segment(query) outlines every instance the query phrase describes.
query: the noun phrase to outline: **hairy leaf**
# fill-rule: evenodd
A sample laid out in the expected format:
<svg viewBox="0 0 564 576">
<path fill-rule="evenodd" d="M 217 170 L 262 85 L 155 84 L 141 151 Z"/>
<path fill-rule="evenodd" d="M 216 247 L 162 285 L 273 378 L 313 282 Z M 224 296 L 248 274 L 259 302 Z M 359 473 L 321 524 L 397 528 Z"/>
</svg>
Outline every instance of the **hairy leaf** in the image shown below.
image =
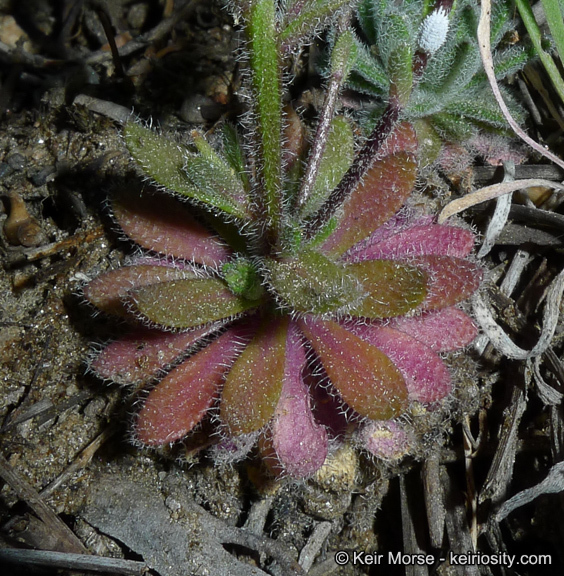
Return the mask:
<svg viewBox="0 0 564 576">
<path fill-rule="evenodd" d="M 107 313 L 126 317 L 130 316 L 125 305 L 125 299 L 130 291 L 141 287 L 177 279 L 183 279 L 196 276 L 193 272 L 169 266 L 148 264 L 137 264 L 139 265 L 126 266 L 104 273 L 97 277 L 86 285 L 83 290 L 84 295 L 94 306 Z"/>
<path fill-rule="evenodd" d="M 235 194 L 222 188 L 223 182 L 220 174 L 217 187 L 213 179 L 206 182 L 206 187 L 202 189 L 198 188 L 199 182 L 194 183 L 189 174 L 190 170 L 197 173 L 197 167 L 192 166 L 192 161 L 204 171 L 206 164 L 201 157 L 193 154 L 184 147 L 169 140 L 155 131 L 145 127 L 138 123 L 129 121 L 126 125 L 124 131 L 125 142 L 133 158 L 142 169 L 155 183 L 181 195 L 198 201 L 207 206 L 219 209 L 226 213 L 239 218 L 248 218 L 246 200 L 240 196 L 240 190 L 235 190 Z"/>
<path fill-rule="evenodd" d="M 333 14 L 342 7 L 348 4 L 348 0 L 293 0 L 287 4 L 284 16 L 284 21 L 279 36 L 279 43 L 283 50 L 288 51 L 296 50 L 300 44 L 305 43 L 318 33 L 322 27 L 326 25 Z"/>
<path fill-rule="evenodd" d="M 375 260 L 349 264 L 345 268 L 346 272 L 355 277 L 362 285 L 366 292 L 364 299 L 358 304 L 351 307 L 348 311 L 350 315 L 371 318 L 389 318 L 404 314 L 414 309 L 423 302 L 427 294 L 427 275 L 421 270 L 412 266 L 387 260 Z"/>
<path fill-rule="evenodd" d="M 431 403 L 440 400 L 451 392 L 451 378 L 446 366 L 438 355 L 416 339 L 398 330 L 385 326 L 368 325 L 349 322 L 345 327 L 356 335 L 378 348 L 387 355 L 401 373 L 405 381 L 408 392 L 409 399 L 425 403 Z"/>
<path fill-rule="evenodd" d="M 124 385 L 137 385 L 146 383 L 156 376 L 168 365 L 173 363 L 199 341 L 211 332 L 218 329 L 218 325 L 179 333 L 173 333 L 140 328 L 107 345 L 93 360 L 88 367 L 100 377 Z"/>
<path fill-rule="evenodd" d="M 247 31 L 249 38 L 250 59 L 255 97 L 255 107 L 260 151 L 259 166 L 263 189 L 263 196 L 262 200 L 265 204 L 269 227 L 277 234 L 282 211 L 281 184 L 281 156 L 282 114 L 280 69 L 276 27 L 275 4 L 274 0 L 254 0 L 249 9 Z"/>
<path fill-rule="evenodd" d="M 356 243 L 366 238 L 390 218 L 405 202 L 411 193 L 415 183 L 417 164 L 414 156 L 410 153 L 400 152 L 376 161 L 369 170 L 362 181 L 352 193 L 342 206 L 340 219 L 335 230 L 322 246 L 324 252 L 333 256 L 339 256 Z"/>
<path fill-rule="evenodd" d="M 220 417 L 222 421 L 228 428 L 231 435 L 249 434 L 262 428 L 272 417 L 279 399 L 284 379 L 286 343 L 288 328 L 288 318 L 275 321 L 269 319 L 263 324 L 253 339 L 235 362 L 227 376 L 223 390 Z"/>
<path fill-rule="evenodd" d="M 277 261 L 269 260 L 266 264 L 269 272 L 270 282 L 277 295 L 294 311 L 309 313 L 320 314 L 336 311 L 345 306 L 358 300 L 362 295 L 359 282 L 347 274 L 343 266 L 335 263 L 323 255 L 313 251 L 302 253 L 299 257 Z"/>
<path fill-rule="evenodd" d="M 354 136 L 350 123 L 342 116 L 336 116 L 332 122 L 325 149 L 319 168 L 317 177 L 311 193 L 300 212 L 300 218 L 306 218 L 316 212 L 339 182 L 353 161 L 354 153 Z"/>
<path fill-rule="evenodd" d="M 143 317 L 151 322 L 164 327 L 176 329 L 187 329 L 219 320 L 236 316 L 256 306 L 257 301 L 249 301 L 234 295 L 221 280 L 213 278 L 206 279 L 184 280 L 160 283 L 133 291 L 132 297 L 135 308 Z"/>
<path fill-rule="evenodd" d="M 248 336 L 248 331 L 232 328 L 209 345 L 192 356 L 171 371 L 149 394 L 137 418 L 135 426 L 135 438 L 141 443 L 152 446 L 163 445 L 183 438 L 198 424 L 212 405 L 217 395 L 225 372 L 236 358 Z"/>
<path fill-rule="evenodd" d="M 123 231 L 133 240 L 143 248 L 169 256 L 180 258 L 209 266 L 216 266 L 230 257 L 231 251 L 219 237 L 211 232 L 194 218 L 188 209 L 178 200 L 165 195 L 145 195 L 141 196 L 137 193 L 134 198 L 131 194 L 121 195 L 112 202 L 113 214 Z"/>
<path fill-rule="evenodd" d="M 328 437 L 325 427 L 317 423 L 312 414 L 309 390 L 303 380 L 302 376 L 306 363 L 306 357 L 301 335 L 296 325 L 292 321 L 288 331 L 283 385 L 276 409 L 271 431 L 271 440 L 273 449 L 283 472 L 297 478 L 309 477 L 314 473 L 324 464 L 328 451 Z"/>
<path fill-rule="evenodd" d="M 380 350 L 334 322 L 319 320 L 308 317 L 298 322 L 300 327 L 310 341 L 334 387 L 338 390 L 345 402 L 361 415 L 376 420 L 393 418 L 401 413 L 407 402 L 407 390 L 404 379 L 391 360 Z"/>
</svg>

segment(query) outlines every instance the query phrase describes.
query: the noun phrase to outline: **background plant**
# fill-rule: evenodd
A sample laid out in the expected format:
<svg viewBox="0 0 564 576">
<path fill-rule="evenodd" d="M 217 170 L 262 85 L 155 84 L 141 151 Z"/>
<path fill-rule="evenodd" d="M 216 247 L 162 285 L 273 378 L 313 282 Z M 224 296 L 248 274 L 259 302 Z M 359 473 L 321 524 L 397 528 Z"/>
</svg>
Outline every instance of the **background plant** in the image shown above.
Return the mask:
<svg viewBox="0 0 564 576">
<path fill-rule="evenodd" d="M 368 117 L 370 126 L 380 115 L 387 104 L 390 86 L 396 86 L 403 92 L 403 114 L 415 123 L 421 144 L 425 144 L 427 161 L 432 161 L 437 155 L 443 142 L 467 142 L 478 134 L 508 134 L 508 126 L 492 94 L 482 67 L 476 34 L 479 11 L 477 3 L 473 1 L 443 2 L 436 5 L 419 1 L 396 3 L 364 1 L 359 4 L 358 14 L 362 39 L 356 39 L 357 58 L 347 86 L 372 98 L 373 108 Z M 532 57 L 531 49 L 511 42 L 506 36 L 513 27 L 511 1 L 494 3 L 492 14 L 492 46 L 496 47 L 495 58 L 496 77 L 501 80 L 519 71 Z M 507 89 L 503 88 L 504 95 L 517 119 L 524 120 L 523 111 Z"/>
</svg>

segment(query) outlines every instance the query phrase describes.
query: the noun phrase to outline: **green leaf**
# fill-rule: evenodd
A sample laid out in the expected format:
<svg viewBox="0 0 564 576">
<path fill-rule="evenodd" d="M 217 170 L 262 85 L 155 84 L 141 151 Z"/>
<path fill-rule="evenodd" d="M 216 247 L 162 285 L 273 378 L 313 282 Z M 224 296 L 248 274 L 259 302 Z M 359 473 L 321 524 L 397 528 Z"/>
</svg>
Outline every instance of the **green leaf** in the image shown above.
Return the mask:
<svg viewBox="0 0 564 576">
<path fill-rule="evenodd" d="M 557 49 L 561 62 L 563 61 L 564 57 L 564 9 L 561 0 L 541 0 L 551 34 Z"/>
<path fill-rule="evenodd" d="M 264 197 L 259 200 L 265 204 L 268 225 L 272 235 L 278 233 L 283 212 L 281 178 L 281 154 L 282 114 L 280 68 L 277 38 L 275 6 L 274 0 L 254 0 L 249 9 L 247 31 L 249 39 L 250 61 L 255 101 L 255 108 L 260 152 L 259 165 L 260 175 L 264 189 Z"/>
<path fill-rule="evenodd" d="M 349 4 L 349 0 L 295 0 L 287 4 L 284 15 L 284 21 L 279 36 L 279 41 L 280 45 L 284 51 L 292 51 L 308 41 L 326 25 L 333 14 L 342 7 Z"/>
<path fill-rule="evenodd" d="M 423 302 L 427 294 L 427 275 L 420 269 L 406 264 L 388 260 L 375 260 L 345 265 L 346 272 L 354 277 L 360 282 L 367 293 L 360 304 L 352 307 L 348 312 L 354 316 L 360 316 L 374 319 L 379 318 L 389 318 L 403 315 L 414 309 Z"/>
<path fill-rule="evenodd" d="M 194 274 L 189 271 L 171 267 L 146 264 L 121 267 L 102 274 L 95 278 L 84 287 L 83 292 L 88 301 L 99 309 L 109 314 L 114 314 L 131 319 L 124 301 L 131 289 L 175 279 L 186 279 Z"/>
<path fill-rule="evenodd" d="M 225 124 L 221 129 L 222 136 L 223 152 L 225 159 L 241 180 L 246 190 L 250 189 L 247 172 L 247 164 L 246 159 L 237 130 L 231 124 Z"/>
<path fill-rule="evenodd" d="M 235 260 L 225 263 L 222 267 L 223 278 L 232 292 L 236 295 L 251 300 L 258 300 L 264 295 L 264 289 L 262 285 L 262 280 L 254 264 L 248 258 L 240 257 Z"/>
<path fill-rule="evenodd" d="M 227 167 L 221 160 L 219 164 L 209 159 L 194 155 L 187 148 L 183 147 L 152 130 L 130 120 L 125 126 L 124 135 L 127 147 L 134 159 L 148 176 L 158 184 L 172 191 L 239 218 L 248 218 L 246 199 L 241 183 L 233 173 L 230 179 L 225 171 Z M 236 187 L 227 189 L 228 181 Z"/>
<path fill-rule="evenodd" d="M 187 329 L 206 324 L 218 320 L 234 317 L 257 306 L 257 302 L 246 300 L 233 294 L 221 280 L 213 278 L 206 279 L 183 280 L 159 283 L 132 292 L 132 299 L 136 310 L 146 319 L 158 325 L 174 329 Z"/>
<path fill-rule="evenodd" d="M 369 93 L 376 95 L 380 95 L 386 93 L 389 87 L 389 79 L 385 69 L 378 58 L 376 58 L 372 51 L 357 39 L 355 39 L 356 43 L 356 58 L 354 64 L 352 77 L 348 80 L 347 84 L 353 88 L 363 92 L 368 92 L 367 84 L 372 87 Z M 356 79 L 357 74 L 365 82 L 363 83 Z"/>
<path fill-rule="evenodd" d="M 146 174 L 158 184 L 180 194 L 191 197 L 198 194 L 186 176 L 183 170 L 186 156 L 190 154 L 188 149 L 168 139 L 154 130 L 147 128 L 138 122 L 130 121 L 125 125 L 124 136 L 126 145 L 133 158 Z"/>
<path fill-rule="evenodd" d="M 554 87 L 559 95 L 562 102 L 564 102 L 564 80 L 551 54 L 544 49 L 543 44 L 543 39 L 541 31 L 535 19 L 531 6 L 527 0 L 515 0 L 516 5 L 536 51 L 551 80 Z M 559 25 L 558 29 L 563 28 Z M 564 39 L 562 41 L 564 45 Z"/>
<path fill-rule="evenodd" d="M 227 426 L 231 435 L 249 434 L 260 429 L 268 423 L 274 414 L 282 388 L 284 377 L 286 339 L 288 328 L 288 318 L 279 319 L 273 322 L 270 317 L 262 325 L 258 332 L 236 361 L 226 378 L 222 394 L 220 418 Z"/>
<path fill-rule="evenodd" d="M 406 16 L 395 14 L 390 14 L 380 26 L 386 33 L 381 35 L 380 49 L 390 82 L 390 90 L 398 99 L 402 106 L 406 105 L 410 97 L 413 85 L 413 47 L 412 32 L 406 21 Z"/>
<path fill-rule="evenodd" d="M 314 251 L 310 251 L 302 254 L 298 257 L 279 261 L 271 260 L 266 261 L 270 282 L 279 297 L 294 311 L 306 313 L 321 314 L 337 311 L 359 300 L 362 294 L 359 282 L 345 272 L 343 266 L 335 263 L 326 257 Z"/>
<path fill-rule="evenodd" d="M 331 76 L 339 78 L 344 83 L 354 65 L 357 53 L 357 43 L 355 37 L 351 31 L 347 30 L 339 35 L 331 53 Z"/>
</svg>

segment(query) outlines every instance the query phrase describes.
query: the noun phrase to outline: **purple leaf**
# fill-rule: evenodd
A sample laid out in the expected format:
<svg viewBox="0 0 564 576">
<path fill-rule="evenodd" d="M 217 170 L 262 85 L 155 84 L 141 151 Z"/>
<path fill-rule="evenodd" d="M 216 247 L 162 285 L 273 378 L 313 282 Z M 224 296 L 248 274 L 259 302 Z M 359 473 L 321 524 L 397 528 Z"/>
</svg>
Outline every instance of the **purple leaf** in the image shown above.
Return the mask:
<svg viewBox="0 0 564 576">
<path fill-rule="evenodd" d="M 171 371 L 149 394 L 137 418 L 135 426 L 135 438 L 142 444 L 156 446 L 166 444 L 183 438 L 198 424 L 217 398 L 224 375 L 249 339 L 248 329 L 237 327 L 228 330 L 213 342 L 193 355 Z"/>
<path fill-rule="evenodd" d="M 413 317 L 399 317 L 391 320 L 389 326 L 405 333 L 415 338 L 437 352 L 446 352 L 462 348 L 468 345 L 476 338 L 478 331 L 471 318 L 459 309 L 452 307 L 448 307 L 438 311 L 429 312 Z"/>
<path fill-rule="evenodd" d="M 173 333 L 140 328 L 107 345 L 93 360 L 89 367 L 100 377 L 124 385 L 139 385 L 147 382 L 158 374 L 160 370 L 172 363 L 201 339 L 214 330 L 219 329 L 217 326 L 196 329 L 188 332 Z"/>
<path fill-rule="evenodd" d="M 284 382 L 272 425 L 270 442 L 283 471 L 293 477 L 299 478 L 308 477 L 317 471 L 324 463 L 327 455 L 328 447 L 327 432 L 323 426 L 315 422 L 311 409 L 309 390 L 303 380 L 302 374 L 306 364 L 306 356 L 302 339 L 296 324 L 292 321 L 287 332 L 286 357 L 284 372 Z"/>
<path fill-rule="evenodd" d="M 464 258 L 472 251 L 474 244 L 474 236 L 469 230 L 458 227 L 433 224 L 411 226 L 406 229 L 399 231 L 376 243 L 372 242 L 361 249 L 355 250 L 355 246 L 347 255 L 347 261 L 357 261 L 384 259 L 396 259 L 424 255 L 443 255 Z"/>
<path fill-rule="evenodd" d="M 401 373 L 405 381 L 409 399 L 425 403 L 433 403 L 443 398 L 451 392 L 451 377 L 445 365 L 438 355 L 414 338 L 398 330 L 384 326 L 355 323 L 349 321 L 345 325 L 348 330 L 379 349 L 389 358 Z"/>
<path fill-rule="evenodd" d="M 338 390 L 343 400 L 359 414 L 375 420 L 391 418 L 400 414 L 407 404 L 407 389 L 403 376 L 390 359 L 380 350 L 334 322 L 321 320 L 309 316 L 298 321 L 300 327 L 310 341 L 334 387 Z"/>
<path fill-rule="evenodd" d="M 482 270 L 478 265 L 464 259 L 447 256 L 430 255 L 417 257 L 409 260 L 409 263 L 422 269 L 428 274 L 429 279 L 427 296 L 422 305 L 423 310 L 432 311 L 452 306 L 464 300 L 477 290 L 481 283 L 482 277 Z"/>
<path fill-rule="evenodd" d="M 157 196 L 147 195 L 140 196 L 136 195 L 124 195 L 115 200 L 112 205 L 114 215 L 122 230 L 133 240 L 143 248 L 169 256 L 189 260 L 201 264 L 215 267 L 228 260 L 232 253 L 228 246 L 195 219 L 187 208 L 179 201 L 163 194 Z"/>
<path fill-rule="evenodd" d="M 394 215 L 402 206 L 412 192 L 415 183 L 417 164 L 414 149 L 416 145 L 416 136 L 414 130 L 402 127 L 400 133 L 393 136 L 387 146 L 387 155 L 375 161 L 364 176 L 361 182 L 344 202 L 337 226 L 322 246 L 322 252 L 334 257 L 339 256 L 354 245 L 368 237 Z"/>
</svg>

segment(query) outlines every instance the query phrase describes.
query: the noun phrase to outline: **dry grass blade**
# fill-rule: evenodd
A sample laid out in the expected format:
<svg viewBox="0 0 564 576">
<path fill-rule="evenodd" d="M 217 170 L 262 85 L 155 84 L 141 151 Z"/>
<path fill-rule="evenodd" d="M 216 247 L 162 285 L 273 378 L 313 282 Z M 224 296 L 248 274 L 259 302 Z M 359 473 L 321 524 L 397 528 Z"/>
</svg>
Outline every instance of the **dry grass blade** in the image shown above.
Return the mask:
<svg viewBox="0 0 564 576">
<path fill-rule="evenodd" d="M 139 576 L 147 572 L 147 566 L 142 562 L 81 554 L 45 551 L 31 550 L 11 550 L 1 549 L 0 554 L 0 562 L 15 566 L 37 566 L 73 570 L 85 570 L 100 573 L 108 573 L 112 575 Z"/>
<path fill-rule="evenodd" d="M 486 335 L 495 347 L 508 358 L 516 360 L 524 360 L 538 356 L 546 351 L 550 345 L 558 324 L 560 304 L 564 290 L 564 270 L 553 281 L 547 293 L 545 308 L 543 314 L 543 326 L 541 334 L 535 346 L 529 350 L 525 350 L 514 343 L 496 321 L 489 304 L 481 292 L 476 293 L 472 300 L 472 304 L 476 319 Z"/>
<path fill-rule="evenodd" d="M 52 533 L 56 535 L 59 543 L 59 551 L 79 553 L 89 553 L 78 538 L 44 501 L 34 488 L 23 478 L 18 474 L 14 470 L 4 456 L 0 454 L 0 475 L 12 488 L 17 493 L 18 497 L 29 505 L 29 506 L 47 526 Z"/>
<path fill-rule="evenodd" d="M 526 189 L 531 187 L 542 186 L 553 188 L 557 190 L 564 191 L 564 185 L 547 180 L 534 178 L 532 179 L 518 180 L 510 182 L 503 182 L 484 187 L 461 198 L 452 201 L 442 210 L 437 221 L 441 224 L 450 217 L 478 204 L 494 199 L 521 189 Z"/>
<path fill-rule="evenodd" d="M 512 476 L 518 438 L 517 434 L 520 421 L 526 407 L 525 386 L 523 385 L 513 387 L 511 400 L 504 419 L 501 429 L 499 444 L 479 497 L 480 503 L 490 499 L 495 503 L 500 502 L 506 494 Z M 524 376 L 523 367 L 520 371 L 521 380 Z"/>
<path fill-rule="evenodd" d="M 496 80 L 490 41 L 490 30 L 491 0 L 482 0 L 481 5 L 481 11 L 478 29 L 478 39 L 480 51 L 484 68 L 493 92 L 503 114 L 510 126 L 519 137 L 538 152 L 558 165 L 564 168 L 564 163 L 560 158 L 548 151 L 539 144 L 529 137 L 517 123 L 511 115 L 508 108 L 503 99 Z"/>
<path fill-rule="evenodd" d="M 547 477 L 542 482 L 531 488 L 524 490 L 505 502 L 498 511 L 495 517 L 498 522 L 502 520 L 506 517 L 514 510 L 532 501 L 539 496 L 543 494 L 559 493 L 564 491 L 564 462 L 559 462 L 552 467 Z"/>
</svg>

